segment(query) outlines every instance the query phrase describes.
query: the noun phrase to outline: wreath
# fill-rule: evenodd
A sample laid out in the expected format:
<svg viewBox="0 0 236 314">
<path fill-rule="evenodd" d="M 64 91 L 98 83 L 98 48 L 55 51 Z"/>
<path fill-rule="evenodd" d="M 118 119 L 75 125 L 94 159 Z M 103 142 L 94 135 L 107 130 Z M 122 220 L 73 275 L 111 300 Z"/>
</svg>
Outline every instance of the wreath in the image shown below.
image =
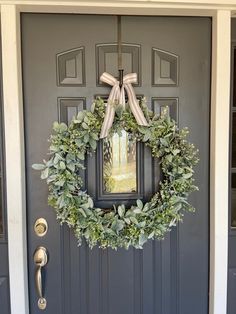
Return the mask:
<svg viewBox="0 0 236 314">
<path fill-rule="evenodd" d="M 185 139 L 188 132 L 186 128 L 179 130 L 175 122 L 167 114 L 157 115 L 148 109 L 143 99 L 140 103 L 140 107 L 148 123 L 148 126 L 139 125 L 136 121 L 129 106 L 116 105 L 113 124 L 109 131 L 108 139 L 116 133 L 120 134 L 124 130 L 129 133 L 134 141 L 142 142 L 151 149 L 152 156 L 159 160 L 163 176 L 163 180 L 159 184 L 159 189 L 145 205 L 141 200 L 137 200 L 136 205 L 127 208 L 122 204 L 109 210 L 95 207 L 93 200 L 87 192 L 82 190 L 83 182 L 80 173 L 85 169 L 84 162 L 87 154 L 93 154 L 96 150 L 106 112 L 106 103 L 98 97 L 93 104 L 90 110 L 82 110 L 72 120 L 68 126 L 64 123 L 54 122 L 53 127 L 54 134 L 50 136 L 49 160 L 44 160 L 42 164 L 34 164 L 33 168 L 41 171 L 41 179 L 45 179 L 49 187 L 48 204 L 56 209 L 57 218 L 61 224 L 65 223 L 73 229 L 79 245 L 81 245 L 83 237 L 91 248 L 97 244 L 102 248 L 110 247 L 114 249 L 121 247 L 128 248 L 132 246 L 140 249 L 148 239 L 163 239 L 166 233 L 181 220 L 184 211 L 195 211 L 187 200 L 189 193 L 198 189 L 194 184 L 193 167 L 198 163 L 197 150 Z"/>
</svg>

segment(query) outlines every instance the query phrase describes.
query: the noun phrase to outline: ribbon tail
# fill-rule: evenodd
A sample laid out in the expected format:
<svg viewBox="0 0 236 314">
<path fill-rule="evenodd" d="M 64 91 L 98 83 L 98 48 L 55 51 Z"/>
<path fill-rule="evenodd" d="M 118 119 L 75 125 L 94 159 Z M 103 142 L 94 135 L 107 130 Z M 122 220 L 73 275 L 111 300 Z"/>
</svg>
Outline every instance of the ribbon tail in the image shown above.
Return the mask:
<svg viewBox="0 0 236 314">
<path fill-rule="evenodd" d="M 123 109 L 125 109 L 125 93 L 124 86 L 123 84 L 120 90 L 120 93 L 119 104 L 122 105 Z"/>
<path fill-rule="evenodd" d="M 131 84 L 125 84 L 125 86 L 127 93 L 129 101 L 129 105 L 132 112 L 138 124 L 142 126 L 148 126 L 148 123 L 138 103 L 138 101 L 136 98 L 134 90 Z"/>
<path fill-rule="evenodd" d="M 110 129 L 113 123 L 115 114 L 115 100 L 116 102 L 119 98 L 119 87 L 118 85 L 114 85 L 112 89 L 108 99 L 107 106 L 104 119 L 102 126 L 100 135 L 100 139 L 107 137 Z"/>
</svg>

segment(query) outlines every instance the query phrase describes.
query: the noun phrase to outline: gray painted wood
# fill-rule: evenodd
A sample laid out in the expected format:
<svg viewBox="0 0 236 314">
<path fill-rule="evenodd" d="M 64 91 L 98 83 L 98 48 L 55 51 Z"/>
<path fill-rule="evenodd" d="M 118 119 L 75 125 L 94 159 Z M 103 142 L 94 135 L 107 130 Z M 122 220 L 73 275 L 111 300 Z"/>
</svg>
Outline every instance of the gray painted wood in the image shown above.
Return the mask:
<svg viewBox="0 0 236 314">
<path fill-rule="evenodd" d="M 34 283 L 34 275 L 33 252 L 39 244 L 48 248 L 50 260 L 44 271 L 45 296 L 49 302 L 45 313 L 72 314 L 190 314 L 208 313 L 209 187 L 209 115 L 211 36 L 211 20 L 207 18 L 145 17 L 122 17 L 123 41 L 125 72 L 138 71 L 139 82 L 135 88 L 136 94 L 145 95 L 149 106 L 158 111 L 165 102 L 170 105 L 170 112 L 178 121 L 180 127 L 187 126 L 191 129 L 190 139 L 200 150 L 200 162 L 196 170 L 196 182 L 201 190 L 191 196 L 191 201 L 198 211 L 194 214 L 186 214 L 184 222 L 171 232 L 164 241 L 149 241 L 143 250 L 101 250 L 96 247 L 91 251 L 85 244 L 79 248 L 71 230 L 66 227 L 60 227 L 56 221 L 54 212 L 47 204 L 47 185 L 40 180 L 38 173 L 32 170 L 31 165 L 44 159 L 48 146 L 47 138 L 51 132 L 52 122 L 58 119 L 59 110 L 65 114 L 59 117 L 64 120 L 85 105 L 88 109 L 95 95 L 107 95 L 111 89 L 99 83 L 99 73 L 104 70 L 116 74 L 116 58 L 114 44 L 116 40 L 116 18 L 113 16 L 22 14 L 22 44 L 26 153 L 27 189 L 28 245 L 30 300 L 31 314 L 39 313 Z M 143 168 L 144 200 L 153 193 L 153 179 L 158 173 L 158 167 L 154 167 L 149 150 L 144 150 L 142 164 Z M 87 161 L 88 168 L 85 175 L 85 182 L 90 194 L 96 198 L 97 160 L 95 156 Z M 43 238 L 38 238 L 33 231 L 34 221 L 40 217 L 45 217 L 49 225 L 48 234 Z M 70 97 L 78 100 L 71 103 L 70 111 L 66 111 Z"/>
</svg>

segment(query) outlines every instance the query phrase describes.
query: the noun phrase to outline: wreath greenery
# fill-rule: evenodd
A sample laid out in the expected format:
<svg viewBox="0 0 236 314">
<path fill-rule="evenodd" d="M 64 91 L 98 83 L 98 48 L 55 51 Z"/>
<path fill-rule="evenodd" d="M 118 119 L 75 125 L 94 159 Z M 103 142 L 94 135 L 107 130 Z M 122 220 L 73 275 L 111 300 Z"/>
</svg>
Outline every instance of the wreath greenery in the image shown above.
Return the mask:
<svg viewBox="0 0 236 314">
<path fill-rule="evenodd" d="M 149 124 L 149 127 L 139 126 L 128 107 L 124 109 L 120 106 L 116 106 L 116 112 L 114 121 L 109 133 L 109 137 L 124 130 L 130 133 L 135 141 L 144 142 L 151 150 L 153 157 L 159 159 L 164 179 L 159 184 L 159 191 L 155 193 L 149 202 L 144 204 L 138 199 L 136 205 L 127 208 L 122 204 L 109 211 L 94 207 L 93 201 L 86 191 L 82 191 L 83 182 L 80 175 L 81 169 L 85 169 L 83 162 L 87 154 L 95 153 L 104 117 L 106 105 L 102 99 L 97 99 L 92 106 L 91 111 L 85 110 L 81 111 L 72 120 L 68 126 L 64 123 L 53 122 L 53 133 L 50 138 L 49 159 L 41 164 L 34 164 L 33 168 L 41 171 L 41 179 L 45 179 L 49 187 L 48 203 L 56 210 L 57 218 L 61 224 L 65 223 L 73 229 L 79 245 L 84 237 L 91 248 L 97 244 L 102 248 L 110 247 L 114 249 L 123 247 L 127 249 L 131 246 L 141 248 L 148 239 L 163 239 L 166 233 L 181 220 L 184 211 L 194 211 L 193 207 L 188 203 L 188 194 L 198 188 L 194 185 L 193 168 L 198 162 L 197 151 L 194 146 L 185 139 L 188 132 L 186 128 L 179 130 L 174 120 L 170 119 L 166 114 L 159 116 L 148 110 L 144 100 L 141 101 L 140 106 Z"/>
</svg>

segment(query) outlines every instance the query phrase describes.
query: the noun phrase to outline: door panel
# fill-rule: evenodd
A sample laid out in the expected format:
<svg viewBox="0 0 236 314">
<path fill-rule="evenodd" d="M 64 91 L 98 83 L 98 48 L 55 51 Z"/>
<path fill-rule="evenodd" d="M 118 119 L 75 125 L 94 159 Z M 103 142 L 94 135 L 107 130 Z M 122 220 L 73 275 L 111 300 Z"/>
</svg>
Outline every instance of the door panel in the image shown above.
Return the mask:
<svg viewBox="0 0 236 314">
<path fill-rule="evenodd" d="M 60 227 L 56 220 L 54 212 L 47 204 L 47 185 L 39 179 L 39 174 L 32 170 L 31 165 L 44 159 L 48 148 L 47 139 L 51 132 L 51 127 L 54 120 L 68 121 L 75 113 L 84 108 L 89 108 L 96 94 L 107 98 L 110 89 L 99 81 L 100 74 L 105 71 L 117 76 L 116 37 L 117 33 L 116 16 L 88 15 L 22 14 L 22 43 L 26 152 L 28 232 L 30 302 L 31 314 L 38 313 L 36 292 L 34 285 L 34 276 L 35 268 L 32 256 L 37 246 L 45 246 L 49 253 L 49 262 L 44 270 L 44 293 L 48 303 L 45 313 L 84 314 L 151 314 L 208 314 L 208 220 L 209 206 L 208 202 L 209 120 L 210 65 L 211 43 L 211 20 L 207 18 L 143 17 L 122 17 L 122 47 L 125 73 L 135 71 L 138 75 L 138 83 L 135 87 L 136 95 L 145 95 L 148 106 L 157 112 L 161 112 L 163 106 L 168 105 L 170 115 L 178 121 L 180 127 L 188 126 L 191 130 L 190 139 L 200 150 L 200 162 L 196 170 L 196 182 L 201 190 L 191 196 L 191 202 L 198 209 L 195 215 L 186 214 L 184 222 L 171 232 L 164 241 L 149 241 L 143 250 L 134 249 L 113 251 L 95 248 L 91 250 L 84 244 L 78 248 L 72 231 L 65 227 Z M 147 200 L 158 187 L 154 183 L 160 172 L 156 162 L 152 160 L 149 150 L 141 148 L 141 166 L 143 173 L 141 198 Z M 116 200 L 97 200 L 98 191 L 96 184 L 99 178 L 99 157 L 95 156 L 86 160 L 87 169 L 84 175 L 85 187 L 97 203 L 105 207 Z M 34 221 L 43 216 L 48 222 L 49 228 L 47 234 L 42 238 L 37 237 L 33 231 Z M 133 200 L 122 195 L 119 201 L 125 203 Z"/>
</svg>

